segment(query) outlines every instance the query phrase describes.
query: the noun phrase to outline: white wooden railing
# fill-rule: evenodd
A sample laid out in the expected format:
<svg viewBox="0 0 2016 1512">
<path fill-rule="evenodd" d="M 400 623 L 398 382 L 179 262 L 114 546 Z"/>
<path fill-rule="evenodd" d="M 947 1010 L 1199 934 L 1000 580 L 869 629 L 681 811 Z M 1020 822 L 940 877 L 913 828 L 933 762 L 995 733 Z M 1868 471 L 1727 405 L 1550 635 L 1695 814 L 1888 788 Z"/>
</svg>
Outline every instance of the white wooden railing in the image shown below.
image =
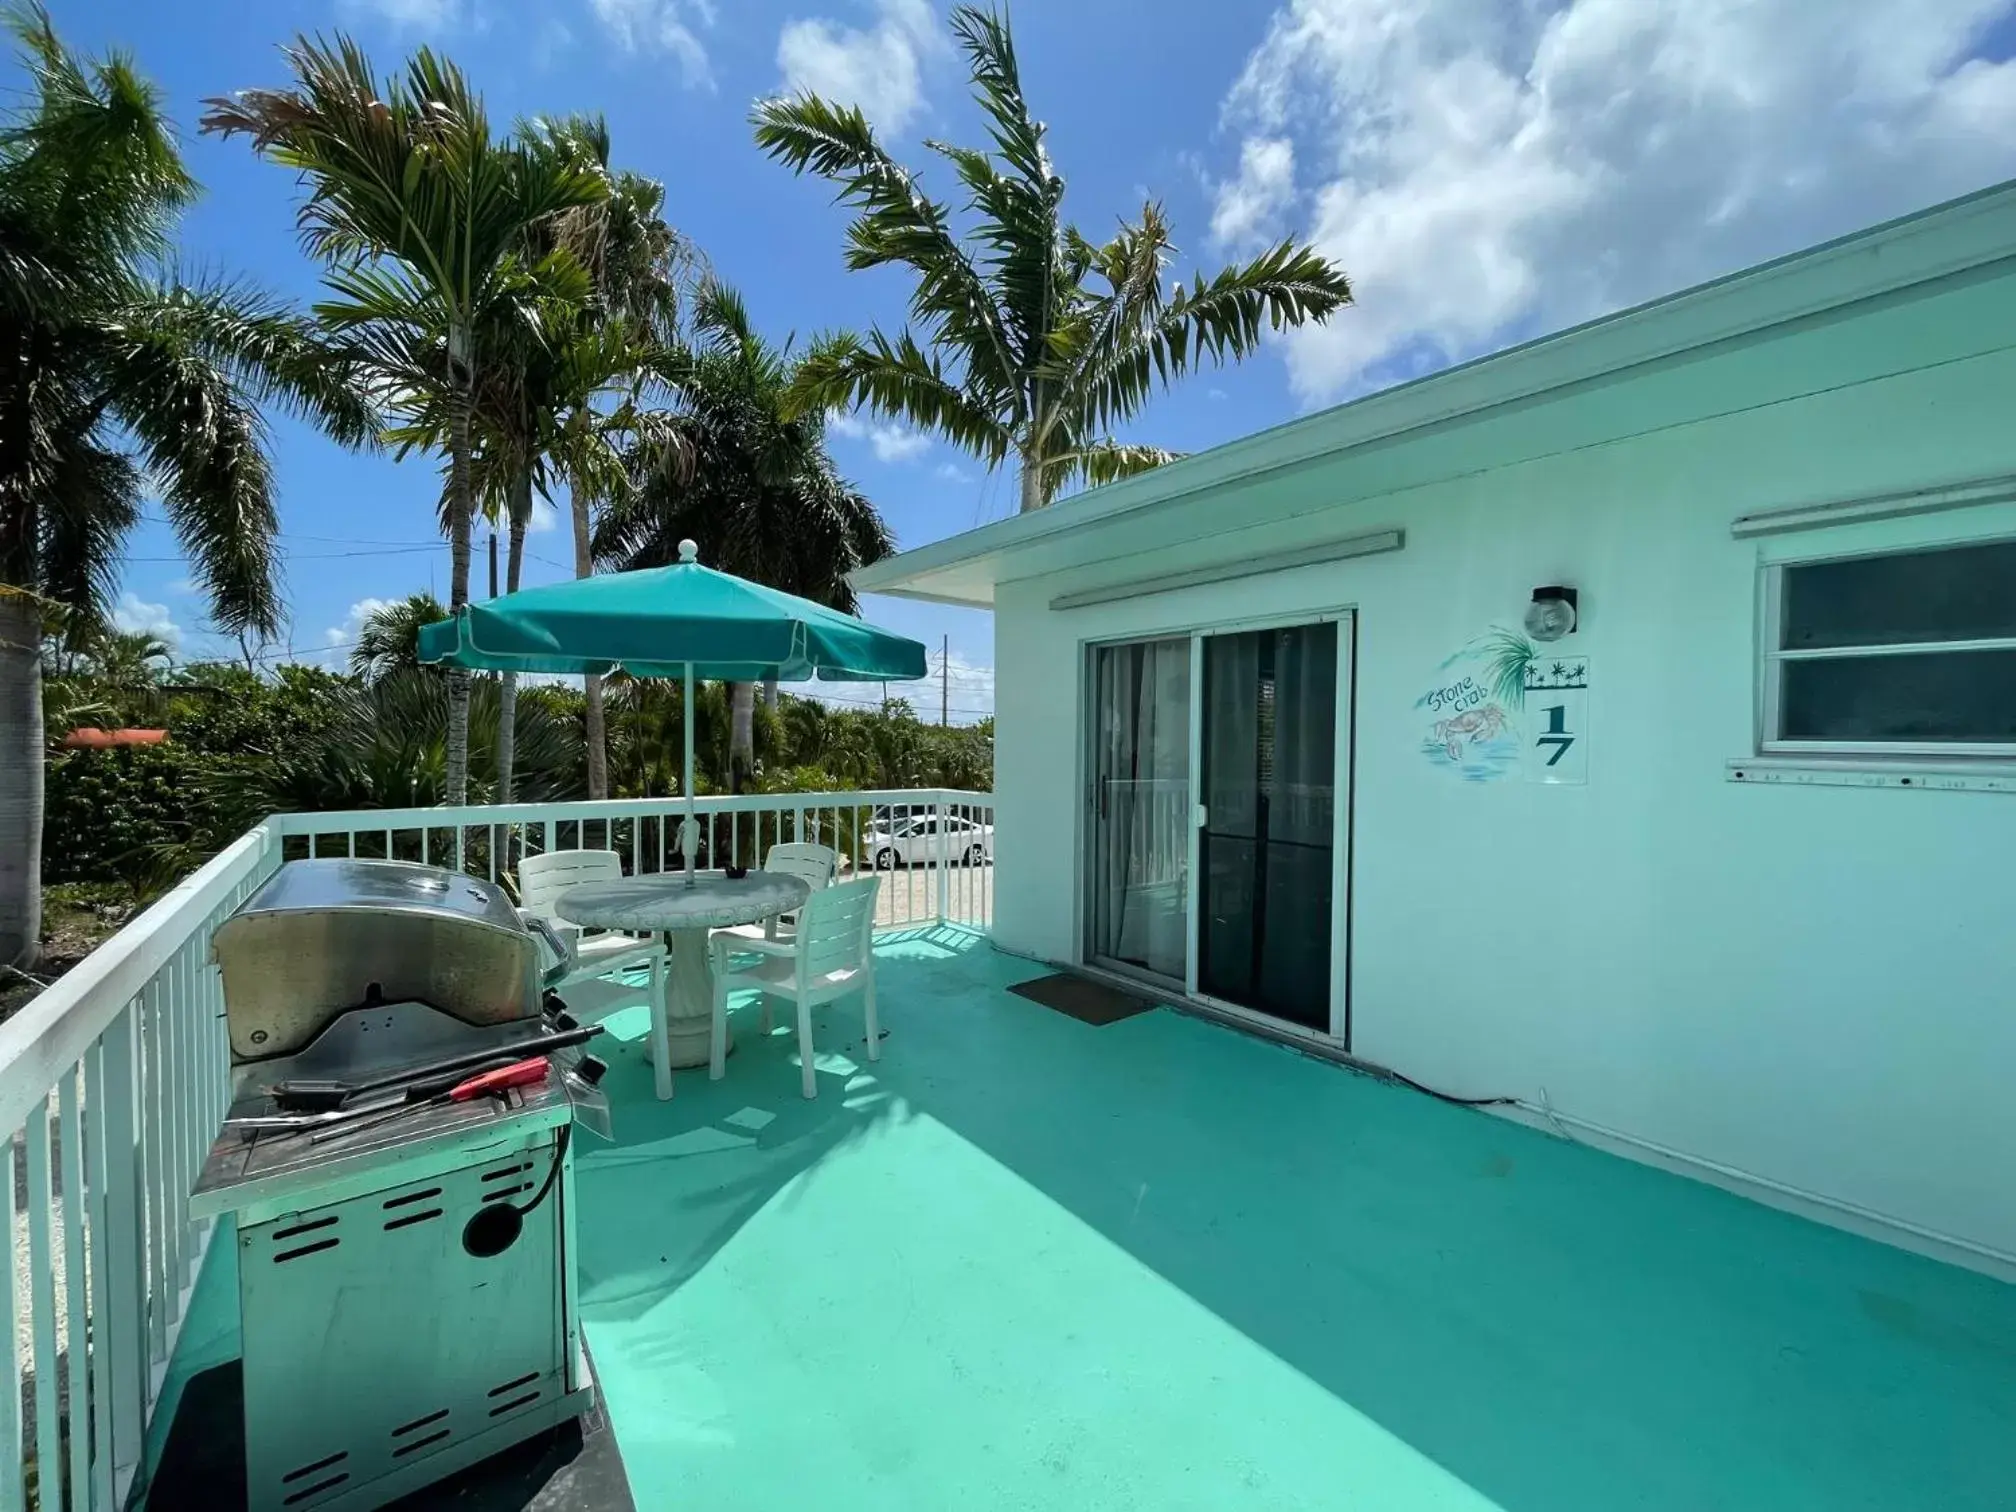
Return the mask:
<svg viewBox="0 0 2016 1512">
<path fill-rule="evenodd" d="M 212 932 L 275 867 L 279 850 L 269 827 L 247 834 L 186 879 L 0 1028 L 0 1130 L 9 1131 L 10 1199 L 4 1205 L 8 1243 L 6 1373 L 0 1380 L 0 1508 L 111 1508 L 121 1505 L 144 1452 L 148 1422 L 209 1235 L 208 1226 L 187 1216 L 187 1194 L 227 1102 L 226 1053 L 216 973 L 207 960 Z"/>
<path fill-rule="evenodd" d="M 0 1390 L 0 1511 L 122 1508 L 147 1461 L 152 1423 L 188 1299 L 206 1255 L 211 1225 L 189 1217 L 186 1198 L 230 1098 L 222 997 L 209 949 L 214 929 L 285 860 L 311 855 L 388 856 L 462 868 L 495 879 L 526 853 L 596 846 L 618 850 L 633 873 L 674 866 L 678 799 L 630 801 L 275 815 L 190 875 L 0 1028 L 0 1130 L 8 1135 L 12 1196 L 1 1205 L 10 1260 L 0 1278 L 8 1309 Z M 774 842 L 801 839 L 836 845 L 847 869 L 874 867 L 891 827 L 919 821 L 960 826 L 956 848 L 888 869 L 877 923 L 883 928 L 950 922 L 984 930 L 992 923 L 992 866 L 969 856 L 974 845 L 992 857 L 992 796 L 939 789 L 696 799 L 709 863 L 754 865 Z"/>
</svg>

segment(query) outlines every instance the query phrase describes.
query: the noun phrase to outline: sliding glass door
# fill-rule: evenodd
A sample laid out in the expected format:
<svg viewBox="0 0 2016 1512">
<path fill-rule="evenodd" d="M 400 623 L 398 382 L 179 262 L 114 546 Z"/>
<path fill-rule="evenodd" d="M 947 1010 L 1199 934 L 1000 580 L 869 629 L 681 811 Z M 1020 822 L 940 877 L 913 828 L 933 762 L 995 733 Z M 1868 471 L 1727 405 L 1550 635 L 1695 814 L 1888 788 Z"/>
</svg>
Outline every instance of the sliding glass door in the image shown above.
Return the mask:
<svg viewBox="0 0 2016 1512">
<path fill-rule="evenodd" d="M 1333 911 L 1337 855 L 1337 757 L 1338 625 L 1328 622 L 1204 638 L 1201 737 L 1203 757 L 1197 988 L 1204 995 L 1326 1033 L 1331 1030 Z"/>
<path fill-rule="evenodd" d="M 1152 975 L 1191 994 L 1323 1033 L 1345 1034 L 1340 959 L 1348 771 L 1351 618 L 1343 616 L 1315 623 L 1096 646 L 1090 652 L 1089 761 L 1090 779 L 1085 918 L 1087 962 Z"/>
<path fill-rule="evenodd" d="M 1191 646 L 1187 637 L 1094 648 L 1092 663 L 1092 780 L 1087 919 L 1089 959 L 1184 983 L 1187 963 L 1191 721 Z"/>
</svg>

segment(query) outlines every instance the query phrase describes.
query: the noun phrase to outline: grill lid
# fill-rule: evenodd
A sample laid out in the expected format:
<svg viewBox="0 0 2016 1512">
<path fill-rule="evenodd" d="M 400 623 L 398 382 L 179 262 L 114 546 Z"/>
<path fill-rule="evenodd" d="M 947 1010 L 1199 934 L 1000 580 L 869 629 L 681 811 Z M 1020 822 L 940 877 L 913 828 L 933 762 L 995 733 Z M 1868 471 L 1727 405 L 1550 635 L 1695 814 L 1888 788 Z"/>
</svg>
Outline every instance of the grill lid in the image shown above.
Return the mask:
<svg viewBox="0 0 2016 1512">
<path fill-rule="evenodd" d="M 234 1062 L 268 1059 L 302 1049 L 334 1016 L 368 1001 L 418 1000 L 475 1026 L 538 1016 L 542 989 L 539 944 L 501 887 L 444 869 L 394 861 L 329 858 L 287 862 L 216 931 L 211 951 L 222 972 L 227 1024 Z"/>
</svg>

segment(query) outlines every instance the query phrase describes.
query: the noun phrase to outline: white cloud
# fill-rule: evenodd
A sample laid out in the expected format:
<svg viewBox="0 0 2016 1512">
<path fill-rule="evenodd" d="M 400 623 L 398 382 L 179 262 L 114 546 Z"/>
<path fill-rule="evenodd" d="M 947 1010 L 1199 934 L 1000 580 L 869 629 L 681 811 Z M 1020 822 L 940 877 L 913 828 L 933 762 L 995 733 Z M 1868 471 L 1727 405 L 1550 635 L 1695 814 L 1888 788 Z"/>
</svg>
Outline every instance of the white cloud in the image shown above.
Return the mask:
<svg viewBox="0 0 2016 1512">
<path fill-rule="evenodd" d="M 527 527 L 528 534 L 535 535 L 550 532 L 558 528 L 561 518 L 558 508 L 548 500 L 535 497 Z"/>
<path fill-rule="evenodd" d="M 924 680 L 887 684 L 888 697 L 907 701 L 920 721 L 937 723 L 943 706 L 949 705 L 949 722 L 954 725 L 970 725 L 994 713 L 995 674 L 992 666 L 972 662 L 955 652 L 950 657 L 949 677 L 941 683 L 941 655 L 934 645 L 929 656 L 930 672 Z M 874 704 L 882 694 L 880 685 L 790 684 L 790 692 L 823 700 L 835 707 L 856 709 Z"/>
<path fill-rule="evenodd" d="M 662 53 L 676 60 L 686 86 L 711 89 L 713 82 L 708 56 L 699 32 L 712 27 L 715 20 L 714 0 L 590 0 L 590 9 L 622 50 L 632 53 Z"/>
<path fill-rule="evenodd" d="M 348 670 L 350 652 L 358 640 L 365 620 L 375 613 L 393 607 L 399 601 L 367 596 L 351 605 L 343 622 L 339 625 L 327 627 L 322 634 L 322 646 L 319 652 L 303 652 L 301 660 L 320 664 L 335 670 Z"/>
<path fill-rule="evenodd" d="M 450 29 L 462 18 L 463 8 L 461 0 L 341 0 L 339 10 L 348 17 L 370 17 L 385 22 L 395 30 L 407 30 L 424 33 L 439 33 Z"/>
<path fill-rule="evenodd" d="M 852 413 L 835 411 L 829 419 L 830 428 L 840 436 L 868 442 L 877 460 L 886 463 L 906 461 L 920 455 L 930 447 L 930 439 L 926 434 L 895 421 L 880 420 Z"/>
<path fill-rule="evenodd" d="M 124 592 L 112 612 L 112 624 L 121 632 L 146 634 L 162 642 L 173 652 L 181 651 L 184 637 L 183 628 L 175 621 L 168 605 L 144 601 L 129 589 Z"/>
<path fill-rule="evenodd" d="M 1284 137 L 1255 136 L 1242 142 L 1239 174 L 1218 188 L 1212 221 L 1213 239 L 1231 248 L 1240 249 L 1277 240 L 1281 218 L 1294 199 L 1294 158 L 1292 141 Z"/>
<path fill-rule="evenodd" d="M 556 17 L 548 16 L 541 23 L 533 44 L 532 54 L 536 62 L 542 67 L 550 66 L 573 45 L 574 32 L 565 22 Z"/>
<path fill-rule="evenodd" d="M 923 105 L 923 64 L 947 49 L 947 42 L 937 27 L 928 0 L 876 0 L 877 19 L 871 27 L 857 28 L 822 18 L 789 20 L 781 30 L 776 55 L 785 93 L 814 93 L 833 102 L 859 106 L 882 132 L 898 134 Z"/>
<path fill-rule="evenodd" d="M 1303 194 L 1299 229 L 1341 264 L 1353 282 L 1357 306 L 1284 340 L 1292 384 L 1310 402 L 1407 376 L 1779 255 L 2016 173 L 2016 63 L 1968 60 L 1969 46 L 2013 7 L 2010 0 L 1534 0 L 1294 0 L 1279 10 L 1224 104 L 1224 120 L 1242 135 L 1238 170 L 1217 186 L 1214 228 L 1226 240 L 1259 233 Z"/>
<path fill-rule="evenodd" d="M 204 585 L 192 577 L 185 576 L 174 580 L 167 584 L 165 591 L 174 595 L 194 595 L 204 591 Z"/>
<path fill-rule="evenodd" d="M 939 465 L 934 471 L 934 476 L 941 480 L 954 483 L 962 483 L 971 481 L 971 475 L 956 464 L 948 462 Z"/>
</svg>

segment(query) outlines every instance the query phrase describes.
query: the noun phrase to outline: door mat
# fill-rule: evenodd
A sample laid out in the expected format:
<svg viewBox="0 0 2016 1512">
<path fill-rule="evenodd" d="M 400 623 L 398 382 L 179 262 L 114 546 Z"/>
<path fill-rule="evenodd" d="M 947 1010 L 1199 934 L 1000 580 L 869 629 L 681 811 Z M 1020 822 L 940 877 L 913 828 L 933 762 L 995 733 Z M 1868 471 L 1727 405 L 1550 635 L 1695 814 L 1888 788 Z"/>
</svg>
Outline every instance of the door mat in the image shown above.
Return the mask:
<svg viewBox="0 0 2016 1512">
<path fill-rule="evenodd" d="M 1151 1010 L 1158 1006 L 1154 1001 L 1121 991 L 1089 979 L 1065 973 L 1057 973 L 1012 986 L 1007 990 L 1091 1026 L 1106 1026 Z"/>
</svg>

